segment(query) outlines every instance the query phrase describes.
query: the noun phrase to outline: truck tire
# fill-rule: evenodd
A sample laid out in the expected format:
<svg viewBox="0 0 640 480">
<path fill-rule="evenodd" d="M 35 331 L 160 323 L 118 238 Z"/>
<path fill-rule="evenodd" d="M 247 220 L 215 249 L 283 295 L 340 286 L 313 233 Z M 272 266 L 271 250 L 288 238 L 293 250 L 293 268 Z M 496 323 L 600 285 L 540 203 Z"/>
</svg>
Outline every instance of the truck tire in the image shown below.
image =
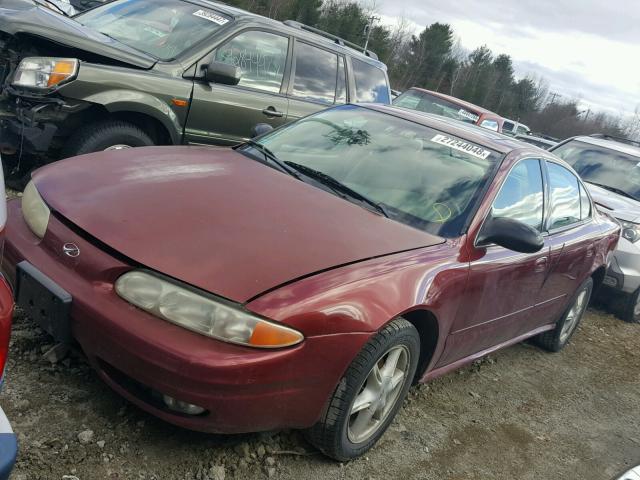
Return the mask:
<svg viewBox="0 0 640 480">
<path fill-rule="evenodd" d="M 150 136 L 139 127 L 126 121 L 114 120 L 107 120 L 82 127 L 78 132 L 72 135 L 63 151 L 63 158 L 75 156 L 94 152 L 155 145 Z"/>
</svg>

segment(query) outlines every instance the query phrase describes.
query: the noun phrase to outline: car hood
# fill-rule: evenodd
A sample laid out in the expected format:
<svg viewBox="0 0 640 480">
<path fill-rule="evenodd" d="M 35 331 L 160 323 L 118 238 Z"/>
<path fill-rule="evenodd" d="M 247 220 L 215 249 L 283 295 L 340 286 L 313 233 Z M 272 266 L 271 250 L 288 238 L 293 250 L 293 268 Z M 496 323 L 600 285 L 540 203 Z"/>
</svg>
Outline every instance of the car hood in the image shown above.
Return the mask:
<svg viewBox="0 0 640 480">
<path fill-rule="evenodd" d="M 76 48 L 87 52 L 142 68 L 149 69 L 156 63 L 156 59 L 106 36 L 52 10 L 37 5 L 30 0 L 1 0 L 0 5 L 0 31 L 12 35 L 27 34 L 69 47 Z"/>
<path fill-rule="evenodd" d="M 640 216 L 640 202 L 626 197 L 587 182 L 585 183 L 594 201 L 605 208 L 608 213 L 621 220 L 638 223 Z"/>
<path fill-rule="evenodd" d="M 296 279 L 339 266 L 402 251 L 443 243 L 443 239 L 398 223 L 269 167 L 232 150 L 203 147 L 151 147 L 98 153 L 68 159 L 38 170 L 32 177 L 42 196 L 52 209 L 95 238 L 139 264 L 208 291 L 238 302 L 246 302 L 264 292 Z"/>
</svg>

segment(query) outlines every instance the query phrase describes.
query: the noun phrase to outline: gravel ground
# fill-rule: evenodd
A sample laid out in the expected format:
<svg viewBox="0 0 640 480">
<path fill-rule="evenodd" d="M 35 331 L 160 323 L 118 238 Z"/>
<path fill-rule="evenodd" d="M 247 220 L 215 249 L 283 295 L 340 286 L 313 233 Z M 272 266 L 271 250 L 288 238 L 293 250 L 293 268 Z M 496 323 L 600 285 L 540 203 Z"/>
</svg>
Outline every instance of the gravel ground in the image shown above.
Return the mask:
<svg viewBox="0 0 640 480">
<path fill-rule="evenodd" d="M 318 454 L 298 433 L 289 431 L 236 436 L 214 436 L 186 431 L 170 426 L 128 404 L 102 384 L 80 355 L 74 355 L 53 366 L 42 355 L 51 345 L 51 339 L 19 312 L 16 316 L 5 388 L 0 400 L 19 436 L 21 449 L 13 480 L 42 479 L 185 479 L 212 480 L 256 478 L 297 479 L 509 479 L 557 479 L 606 480 L 633 464 L 640 463 L 640 355 L 638 337 L 640 325 L 629 325 L 601 311 L 591 309 L 569 346 L 559 354 L 548 354 L 529 344 L 517 345 L 428 384 L 414 388 L 391 429 L 367 456 L 347 464 L 335 463 Z"/>
</svg>

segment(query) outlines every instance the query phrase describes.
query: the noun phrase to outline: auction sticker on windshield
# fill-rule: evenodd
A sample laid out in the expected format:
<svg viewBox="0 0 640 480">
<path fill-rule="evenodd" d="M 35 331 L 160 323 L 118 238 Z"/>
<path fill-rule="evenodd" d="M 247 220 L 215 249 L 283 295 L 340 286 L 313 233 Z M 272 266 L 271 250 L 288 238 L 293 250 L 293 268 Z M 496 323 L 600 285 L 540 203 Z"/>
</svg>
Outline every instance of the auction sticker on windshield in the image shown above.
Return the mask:
<svg viewBox="0 0 640 480">
<path fill-rule="evenodd" d="M 215 23 L 219 25 L 223 25 L 229 22 L 230 20 L 220 15 L 215 14 L 215 13 L 203 10 L 197 10 L 193 15 L 210 21 Z"/>
<path fill-rule="evenodd" d="M 430 140 L 431 141 L 472 155 L 485 160 L 492 152 L 481 147 L 455 138 L 440 134 L 438 134 Z"/>
</svg>

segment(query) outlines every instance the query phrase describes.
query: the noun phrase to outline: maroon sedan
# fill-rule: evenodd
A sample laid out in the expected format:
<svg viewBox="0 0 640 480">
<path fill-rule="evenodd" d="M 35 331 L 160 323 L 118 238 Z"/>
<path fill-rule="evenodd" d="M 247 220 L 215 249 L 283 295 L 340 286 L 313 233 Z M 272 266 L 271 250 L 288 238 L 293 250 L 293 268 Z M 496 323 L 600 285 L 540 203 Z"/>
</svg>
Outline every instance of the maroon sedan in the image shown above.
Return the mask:
<svg viewBox="0 0 640 480">
<path fill-rule="evenodd" d="M 493 351 L 531 337 L 544 348 L 556 352 L 567 343 L 583 315 L 593 288 L 602 281 L 611 252 L 619 239 L 619 225 L 596 211 L 586 189 L 570 167 L 556 157 L 489 131 L 456 122 L 388 107 L 347 105 L 316 114 L 233 149 L 164 147 L 104 152 L 66 160 L 37 170 L 20 201 L 11 202 L 4 270 L 17 285 L 19 303 L 60 342 L 77 341 L 105 382 L 136 405 L 174 424 L 197 430 L 228 433 L 288 428 L 306 429 L 310 441 L 330 457 L 343 460 L 361 455 L 379 439 L 394 418 L 412 382 L 427 381 Z"/>
</svg>

